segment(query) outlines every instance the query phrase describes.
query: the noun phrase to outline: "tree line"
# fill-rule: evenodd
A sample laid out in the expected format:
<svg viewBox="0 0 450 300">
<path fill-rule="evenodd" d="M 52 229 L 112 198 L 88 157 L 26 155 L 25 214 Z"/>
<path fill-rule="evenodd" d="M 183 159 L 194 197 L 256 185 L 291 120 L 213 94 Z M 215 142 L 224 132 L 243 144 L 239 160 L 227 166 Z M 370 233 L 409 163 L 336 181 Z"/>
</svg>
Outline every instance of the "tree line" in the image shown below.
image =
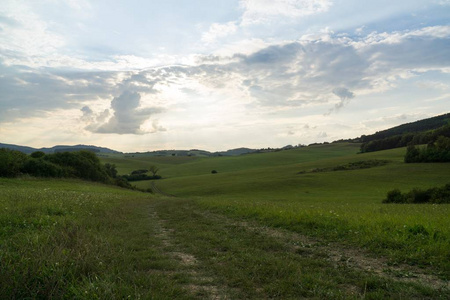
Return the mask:
<svg viewBox="0 0 450 300">
<path fill-rule="evenodd" d="M 446 125 L 436 129 L 421 132 L 411 133 L 407 133 L 399 135 L 396 135 L 363 143 L 360 148 L 361 153 L 377 151 L 409 146 L 410 145 L 430 144 L 436 142 L 440 136 L 450 137 L 450 125 Z"/>
<path fill-rule="evenodd" d="M 362 135 L 358 140 L 359 142 L 366 143 L 376 140 L 380 140 L 395 136 L 400 136 L 409 133 L 414 133 L 427 131 L 437 129 L 446 125 L 450 125 L 450 113 L 446 113 L 441 115 L 409 123 L 404 124 L 385 130 L 380 131 L 370 135 Z"/>
<path fill-rule="evenodd" d="M 122 187 L 135 189 L 135 187 L 131 186 L 126 179 L 117 175 L 116 165 L 107 163 L 103 165 L 94 152 L 86 150 L 75 151 L 71 152 L 59 152 L 51 154 L 46 154 L 41 151 L 34 152 L 29 156 L 19 151 L 4 148 L 0 148 L 0 177 L 16 177 L 23 174 L 39 177 L 70 178 L 76 178 L 98 182 L 117 185 Z"/>
<path fill-rule="evenodd" d="M 437 138 L 436 142 L 432 142 L 425 146 L 420 147 L 412 145 L 408 146 L 406 154 L 404 160 L 407 163 L 432 162 L 450 162 L 450 138 L 443 136 Z"/>
<path fill-rule="evenodd" d="M 162 177 L 156 173 L 160 170 L 155 166 L 150 166 L 149 169 L 145 169 L 135 170 L 130 173 L 132 174 L 126 175 L 122 175 L 120 176 L 128 181 L 152 180 L 161 179 Z M 149 172 L 153 173 L 150 175 L 146 174 Z"/>
<path fill-rule="evenodd" d="M 450 203 L 450 184 L 446 184 L 445 186 L 441 187 L 436 187 L 424 190 L 415 188 L 408 192 L 402 193 L 399 189 L 395 189 L 388 192 L 386 197 L 383 201 L 383 203 L 407 203 L 412 204 L 425 203 L 442 204 L 446 203 Z"/>
</svg>

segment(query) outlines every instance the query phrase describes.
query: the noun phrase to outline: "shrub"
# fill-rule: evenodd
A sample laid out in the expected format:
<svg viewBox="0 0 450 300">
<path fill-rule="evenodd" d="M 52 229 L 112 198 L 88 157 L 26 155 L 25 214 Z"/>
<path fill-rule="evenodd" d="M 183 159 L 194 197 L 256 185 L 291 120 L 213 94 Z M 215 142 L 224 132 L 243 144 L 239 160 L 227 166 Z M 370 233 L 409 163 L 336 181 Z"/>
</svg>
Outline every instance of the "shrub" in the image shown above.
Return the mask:
<svg viewBox="0 0 450 300">
<path fill-rule="evenodd" d="M 21 174 L 22 169 L 24 164 L 28 159 L 27 155 L 19 151 L 2 148 L 0 150 L 0 177 L 15 177 Z"/>
<path fill-rule="evenodd" d="M 432 190 L 430 194 L 430 202 L 433 203 L 437 204 L 450 203 L 450 184 L 446 184 L 443 188 L 437 188 Z"/>
<path fill-rule="evenodd" d="M 33 158 L 29 158 L 25 163 L 23 167 L 23 172 L 34 176 L 47 177 L 63 177 L 68 176 L 70 171 L 60 166 L 40 158 L 37 159 Z"/>
<path fill-rule="evenodd" d="M 146 174 L 135 174 L 133 175 L 121 175 L 120 177 L 128 181 L 133 181 L 150 180 L 155 180 L 163 178 L 159 175 L 150 176 Z"/>
<path fill-rule="evenodd" d="M 148 172 L 149 171 L 145 169 L 141 169 L 139 170 L 135 170 L 131 172 L 131 175 L 139 175 L 144 174 Z"/>
<path fill-rule="evenodd" d="M 450 138 L 443 136 L 438 136 L 436 142 L 431 142 L 425 147 L 417 148 L 412 145 L 408 146 L 406 154 L 403 160 L 407 163 L 430 162 L 450 162 Z"/>
<path fill-rule="evenodd" d="M 125 179 L 121 177 L 116 177 L 118 178 L 115 178 L 113 183 L 118 186 L 121 187 L 126 188 L 133 189 L 133 186 Z"/>
<path fill-rule="evenodd" d="M 405 195 L 405 199 L 407 203 L 424 203 L 429 202 L 429 201 L 431 197 L 430 196 L 429 190 L 421 190 L 416 188 L 414 189 L 413 189 Z"/>
<path fill-rule="evenodd" d="M 108 182 L 109 178 L 105 169 L 101 164 L 99 159 L 96 154 L 90 151 L 82 150 L 81 151 L 67 152 L 60 152 L 52 154 L 47 155 L 43 158 L 50 162 L 61 166 L 65 168 L 73 177 L 77 177 L 83 179 L 102 182 Z"/>
<path fill-rule="evenodd" d="M 116 178 L 117 176 L 118 170 L 117 172 L 116 166 L 117 165 L 113 164 L 106 163 L 104 166 L 106 173 L 112 178 Z"/>
<path fill-rule="evenodd" d="M 450 184 L 447 184 L 443 187 L 438 187 L 432 188 L 425 190 L 418 189 L 416 188 L 406 193 L 402 194 L 399 189 L 390 190 L 387 194 L 387 198 L 382 201 L 384 203 L 409 203 L 413 204 L 426 203 L 432 203 L 437 204 L 450 203 Z"/>
<path fill-rule="evenodd" d="M 217 170 L 213 170 L 212 169 L 211 174 L 217 174 L 218 173 Z"/>
<path fill-rule="evenodd" d="M 404 203 L 406 199 L 399 189 L 395 189 L 393 190 L 388 192 L 387 194 L 387 198 L 383 200 L 383 203 Z"/>
<path fill-rule="evenodd" d="M 41 158 L 45 156 L 45 153 L 41 151 L 36 151 L 32 153 L 31 152 L 30 157 L 35 158 Z"/>
</svg>

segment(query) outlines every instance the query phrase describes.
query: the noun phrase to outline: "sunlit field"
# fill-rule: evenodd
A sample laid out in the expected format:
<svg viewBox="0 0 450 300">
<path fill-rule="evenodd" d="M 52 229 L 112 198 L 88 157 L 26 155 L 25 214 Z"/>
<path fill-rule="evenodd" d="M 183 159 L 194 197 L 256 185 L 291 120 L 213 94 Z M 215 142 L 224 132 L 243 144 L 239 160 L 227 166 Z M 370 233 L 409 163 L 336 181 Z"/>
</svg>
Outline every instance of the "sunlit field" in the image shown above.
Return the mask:
<svg viewBox="0 0 450 300">
<path fill-rule="evenodd" d="M 0 179 L 0 243 L 1 247 L 0 294 L 13 298 L 159 299 L 276 298 L 447 298 L 449 269 L 449 204 L 381 204 L 387 192 L 395 187 L 404 192 L 416 187 L 425 188 L 444 185 L 450 176 L 448 164 L 404 164 L 403 159 L 405 148 L 357 155 L 357 144 L 331 144 L 269 153 L 214 158 L 123 156 L 102 157 L 102 161 L 117 164 L 120 174 L 156 165 L 163 179 L 134 182 L 140 187 L 154 189 L 152 194 L 92 182 L 70 179 L 39 179 L 27 176 L 13 179 Z"/>
<path fill-rule="evenodd" d="M 448 205 L 414 204 L 381 204 L 387 192 L 395 188 L 405 191 L 415 188 L 429 188 L 446 184 L 450 175 L 450 169 L 447 163 L 407 164 L 403 162 L 404 148 L 357 155 L 357 144 L 329 144 L 272 153 L 243 155 L 238 157 L 196 158 L 175 158 L 171 165 L 170 158 L 159 158 L 163 164 L 154 158 L 143 158 L 128 159 L 136 167 L 144 167 L 148 164 L 157 164 L 164 179 L 155 182 L 159 189 L 176 196 L 192 199 L 201 206 L 239 217 L 255 219 L 267 225 L 284 228 L 312 235 L 355 245 L 389 257 L 393 263 L 406 262 L 410 264 L 435 268 L 441 277 L 449 278 L 449 263 L 450 211 Z M 332 171 L 326 169 L 367 160 L 387 160 L 385 165 L 363 169 Z M 149 180 L 135 183 L 140 187 L 146 188 L 150 186 Z M 217 170 L 217 174 L 211 174 L 212 169 Z"/>
</svg>

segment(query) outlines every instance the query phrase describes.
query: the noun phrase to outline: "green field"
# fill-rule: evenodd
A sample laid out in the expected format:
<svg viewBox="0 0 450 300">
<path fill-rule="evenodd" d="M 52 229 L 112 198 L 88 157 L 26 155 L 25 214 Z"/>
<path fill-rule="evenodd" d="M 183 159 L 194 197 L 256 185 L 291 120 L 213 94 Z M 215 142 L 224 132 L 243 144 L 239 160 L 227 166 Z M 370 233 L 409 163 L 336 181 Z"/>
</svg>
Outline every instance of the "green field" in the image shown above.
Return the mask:
<svg viewBox="0 0 450 300">
<path fill-rule="evenodd" d="M 403 164 L 404 148 L 356 155 L 359 144 L 336 143 L 261 154 L 250 154 L 232 157 L 161 157 L 113 155 L 101 158 L 103 162 L 115 163 L 120 175 L 156 164 L 163 180 L 132 182 L 146 190 L 154 182 L 158 189 L 174 196 L 138 192 L 105 185 L 75 180 L 38 179 L 29 177 L 14 179 L 0 179 L 0 294 L 7 298 L 168 299 L 260 299 L 268 298 L 377 299 L 383 298 L 412 299 L 449 299 L 450 211 L 448 204 L 381 204 L 388 191 L 397 188 L 405 192 L 413 188 L 429 188 L 449 183 L 450 167 L 446 163 Z M 374 163 L 370 168 L 350 168 L 355 162 Z"/>
<path fill-rule="evenodd" d="M 380 204 L 388 191 L 396 188 L 405 191 L 415 188 L 429 188 L 449 183 L 450 169 L 449 164 L 407 164 L 403 162 L 405 148 L 361 154 L 357 154 L 358 144 L 337 143 L 263 154 L 252 154 L 233 157 L 203 158 L 160 158 L 138 158 L 131 160 L 135 167 L 143 168 L 148 164 L 157 164 L 164 179 L 156 182 L 159 189 L 179 197 L 187 197 L 203 207 L 240 217 L 255 219 L 266 224 L 356 245 L 387 256 L 395 262 L 403 262 L 425 266 L 432 266 L 438 269 L 438 273 L 447 278 L 450 272 L 449 263 L 450 210 L 448 205 L 394 205 Z M 354 161 L 387 160 L 387 165 L 355 170 L 310 172 L 314 169 L 341 166 Z M 150 181 L 136 182 L 139 187 L 150 188 Z M 218 174 L 211 174 L 212 169 L 217 170 Z"/>
</svg>

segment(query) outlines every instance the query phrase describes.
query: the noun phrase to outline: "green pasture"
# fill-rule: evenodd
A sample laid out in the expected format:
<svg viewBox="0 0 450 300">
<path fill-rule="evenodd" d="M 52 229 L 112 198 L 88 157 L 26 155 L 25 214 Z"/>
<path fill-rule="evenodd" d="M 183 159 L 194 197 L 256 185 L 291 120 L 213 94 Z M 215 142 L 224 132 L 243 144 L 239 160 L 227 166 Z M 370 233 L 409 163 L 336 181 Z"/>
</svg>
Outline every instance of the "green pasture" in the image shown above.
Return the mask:
<svg viewBox="0 0 450 300">
<path fill-rule="evenodd" d="M 450 245 L 450 210 L 448 205 L 410 204 L 381 204 L 387 192 L 395 188 L 405 192 L 413 188 L 427 188 L 445 185 L 450 182 L 450 166 L 444 163 L 418 164 L 404 164 L 403 159 L 405 148 L 361 154 L 357 154 L 358 144 L 330 144 L 272 153 L 246 155 L 235 157 L 203 158 L 170 165 L 162 165 L 160 173 L 164 179 L 155 182 L 159 189 L 179 197 L 187 197 L 204 207 L 240 217 L 256 219 L 266 224 L 356 245 L 387 256 L 395 263 L 402 262 L 435 268 L 442 277 L 449 277 Z M 375 159 L 389 161 L 386 165 L 356 170 L 313 172 L 318 168 L 330 168 L 354 162 Z M 136 182 L 139 187 L 150 188 L 150 181 Z M 217 174 L 210 174 L 211 169 L 218 170 Z"/>
<path fill-rule="evenodd" d="M 265 229 L 297 233 L 337 247 L 359 249 L 376 257 L 386 257 L 391 265 L 409 264 L 422 269 L 424 273 L 448 280 L 450 255 L 450 210 L 448 204 L 381 204 L 388 190 L 399 188 L 403 193 L 411 189 L 441 186 L 449 182 L 450 169 L 448 164 L 407 164 L 403 162 L 404 148 L 357 155 L 359 145 L 342 143 L 315 146 L 277 152 L 229 157 L 160 157 L 111 155 L 101 161 L 117 164 L 119 175 L 156 164 L 163 179 L 154 181 L 159 189 L 176 197 L 144 193 L 86 181 L 63 179 L 43 179 L 28 177 L 10 179 L 0 178 L 0 294 L 12 299 L 61 298 L 92 299 L 183 299 L 228 298 L 232 299 L 293 298 L 364 298 L 371 299 L 390 298 L 448 298 L 448 289 L 423 285 L 419 282 L 404 282 L 349 267 L 342 261 L 337 267 L 322 251 L 306 247 L 291 251 L 302 242 L 264 233 Z M 332 171 L 359 161 L 387 161 L 387 163 L 364 169 Z M 143 188 L 149 188 L 152 181 L 132 182 Z M 401 278 L 409 276 L 408 272 L 398 273 Z"/>
<path fill-rule="evenodd" d="M 53 179 L 17 178 L 18 179 L 0 179 L 0 293 L 4 299 L 235 299 L 263 299 L 267 298 L 290 299 L 308 298 L 321 299 L 380 299 L 384 298 L 407 299 L 431 299 L 448 297 L 448 291 L 440 287 L 431 287 L 415 282 L 403 282 L 348 267 L 345 262 L 333 263 L 319 248 L 303 247 L 293 251 L 301 242 L 287 237 L 282 238 L 265 233 L 266 225 L 255 224 L 257 231 L 241 223 L 242 218 L 232 218 L 204 207 L 189 199 L 163 197 L 84 181 Z M 208 207 L 215 206 L 213 198 L 209 198 Z M 241 208 L 247 217 L 246 206 L 234 205 Z M 275 201 L 271 208 L 281 208 Z"/>
<path fill-rule="evenodd" d="M 32 178 L 12 179 L 0 178 L 0 293 L 3 299 L 132 299 L 146 298 L 163 299 L 188 298 L 176 280 L 156 271 L 149 274 L 149 269 L 177 270 L 178 266 L 159 250 L 161 243 L 155 236 L 147 205 L 152 199 L 149 194 L 98 184 L 76 180 L 36 179 Z"/>
<path fill-rule="evenodd" d="M 244 170 L 257 169 L 264 167 L 286 166 L 299 163 L 311 161 L 316 161 L 324 157 L 337 157 L 356 153 L 359 149 L 359 144 L 331 144 L 329 145 L 314 146 L 286 151 L 282 151 L 266 153 L 249 154 L 237 156 L 207 157 L 194 157 L 182 156 L 178 157 L 166 156 L 162 157 L 148 156 L 144 154 L 116 154 L 100 158 L 105 163 L 111 163 L 116 165 L 119 174 L 127 174 L 136 169 L 145 169 L 152 165 L 156 165 L 160 170 L 159 174 L 166 178 L 170 178 L 184 176 L 192 176 L 196 175 L 209 174 L 212 170 L 216 170 L 220 173 L 225 172 L 234 172 Z"/>
</svg>

